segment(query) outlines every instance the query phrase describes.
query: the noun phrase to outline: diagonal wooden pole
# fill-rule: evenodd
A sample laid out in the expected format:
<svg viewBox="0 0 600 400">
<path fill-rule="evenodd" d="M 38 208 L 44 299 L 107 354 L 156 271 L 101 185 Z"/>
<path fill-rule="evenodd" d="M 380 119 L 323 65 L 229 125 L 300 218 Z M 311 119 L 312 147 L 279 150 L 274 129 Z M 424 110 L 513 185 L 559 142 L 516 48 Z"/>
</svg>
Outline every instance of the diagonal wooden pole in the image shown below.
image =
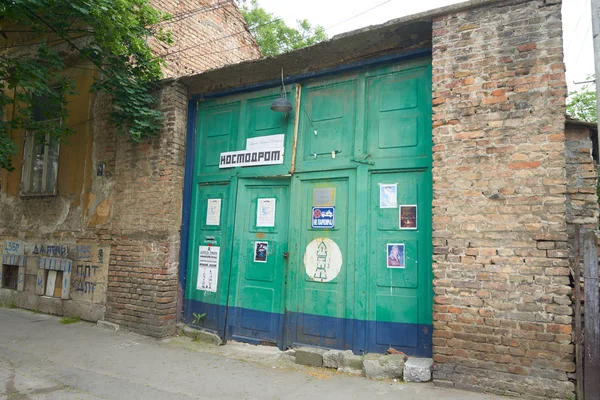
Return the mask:
<svg viewBox="0 0 600 400">
<path fill-rule="evenodd" d="M 584 292 L 585 296 L 584 315 L 585 320 L 584 353 L 585 362 L 584 369 L 584 391 L 586 400 L 600 400 L 600 295 L 599 286 L 598 255 L 597 240 L 595 232 L 586 232 L 584 235 L 583 254 L 584 266 Z"/>
</svg>

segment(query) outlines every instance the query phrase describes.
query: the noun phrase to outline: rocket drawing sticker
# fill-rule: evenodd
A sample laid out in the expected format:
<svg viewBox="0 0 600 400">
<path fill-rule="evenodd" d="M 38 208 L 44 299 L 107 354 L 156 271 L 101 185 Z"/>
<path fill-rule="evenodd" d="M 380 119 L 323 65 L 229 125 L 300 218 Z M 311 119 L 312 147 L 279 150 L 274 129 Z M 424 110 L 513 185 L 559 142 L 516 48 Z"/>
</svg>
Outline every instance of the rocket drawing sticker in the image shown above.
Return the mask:
<svg viewBox="0 0 600 400">
<path fill-rule="evenodd" d="M 307 245 L 304 257 L 304 263 L 307 275 L 312 280 L 318 282 L 329 282 L 336 278 L 340 271 L 343 263 L 341 251 L 336 243 L 332 240 L 328 238 L 316 238 Z"/>
</svg>

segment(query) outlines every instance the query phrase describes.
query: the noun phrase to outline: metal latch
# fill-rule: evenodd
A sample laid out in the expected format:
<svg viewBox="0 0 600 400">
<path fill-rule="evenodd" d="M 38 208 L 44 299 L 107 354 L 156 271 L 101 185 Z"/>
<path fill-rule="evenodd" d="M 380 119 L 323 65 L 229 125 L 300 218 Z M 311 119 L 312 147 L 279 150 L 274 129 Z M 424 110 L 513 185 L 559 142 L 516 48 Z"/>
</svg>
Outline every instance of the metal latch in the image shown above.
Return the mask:
<svg viewBox="0 0 600 400">
<path fill-rule="evenodd" d="M 350 160 L 357 163 L 371 165 L 375 165 L 375 162 L 371 160 L 367 160 L 369 159 L 371 155 L 369 154 L 363 159 L 359 159 L 352 157 Z"/>
</svg>

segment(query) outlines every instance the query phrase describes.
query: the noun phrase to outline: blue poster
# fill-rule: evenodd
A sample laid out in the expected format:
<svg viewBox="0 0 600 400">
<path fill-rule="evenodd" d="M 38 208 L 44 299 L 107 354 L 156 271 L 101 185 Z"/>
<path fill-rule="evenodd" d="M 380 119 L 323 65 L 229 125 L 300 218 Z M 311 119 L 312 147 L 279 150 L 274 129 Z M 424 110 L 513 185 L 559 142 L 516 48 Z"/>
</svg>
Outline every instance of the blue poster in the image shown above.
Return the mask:
<svg viewBox="0 0 600 400">
<path fill-rule="evenodd" d="M 335 207 L 312 207 L 312 228 L 334 228 L 334 221 Z"/>
</svg>

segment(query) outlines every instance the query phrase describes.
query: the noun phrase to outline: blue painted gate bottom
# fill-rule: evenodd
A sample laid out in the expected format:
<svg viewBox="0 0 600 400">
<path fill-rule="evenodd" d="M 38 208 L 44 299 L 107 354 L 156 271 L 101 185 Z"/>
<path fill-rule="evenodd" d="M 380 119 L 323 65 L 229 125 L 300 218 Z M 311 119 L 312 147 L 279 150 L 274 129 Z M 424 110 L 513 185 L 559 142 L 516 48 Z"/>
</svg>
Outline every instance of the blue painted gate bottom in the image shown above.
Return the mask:
<svg viewBox="0 0 600 400">
<path fill-rule="evenodd" d="M 273 343 L 283 350 L 292 346 L 306 345 L 343 350 L 350 349 L 356 354 L 371 353 L 384 353 L 390 346 L 410 356 L 425 357 L 432 357 L 432 325 L 425 324 L 396 323 L 337 318 L 299 313 L 278 314 L 234 307 L 228 307 L 186 299 L 188 308 L 188 323 L 192 322 L 191 313 L 206 313 L 206 317 L 201 320 L 202 327 L 216 333 L 224 340 L 230 339 L 254 344 Z M 330 341 L 325 340 L 328 335 L 327 329 L 333 326 L 338 326 L 341 319 L 346 327 L 344 334 L 346 340 Z M 258 330 L 240 329 L 241 321 L 236 321 L 243 313 L 245 326 L 265 326 L 264 321 L 270 321 L 271 330 Z M 297 334 L 295 322 L 299 317 L 303 322 L 303 332 L 310 331 L 313 335 Z M 411 346 L 401 346 L 408 341 L 413 342 Z M 295 340 L 299 336 L 303 338 L 302 343 Z M 312 326 L 305 326 L 308 322 Z"/>
</svg>

